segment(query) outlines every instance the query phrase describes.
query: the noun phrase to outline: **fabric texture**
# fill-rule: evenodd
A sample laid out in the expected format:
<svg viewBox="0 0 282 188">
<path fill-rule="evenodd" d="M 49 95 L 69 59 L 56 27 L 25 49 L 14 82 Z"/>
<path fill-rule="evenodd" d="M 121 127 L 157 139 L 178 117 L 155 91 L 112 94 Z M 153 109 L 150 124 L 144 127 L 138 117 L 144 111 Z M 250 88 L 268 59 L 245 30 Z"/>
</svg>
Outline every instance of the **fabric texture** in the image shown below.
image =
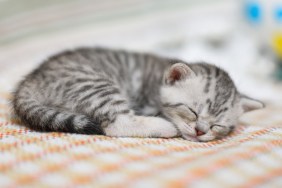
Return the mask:
<svg viewBox="0 0 282 188">
<path fill-rule="evenodd" d="M 186 186 L 199 187 L 255 187 L 260 184 L 269 187 L 279 187 L 281 180 L 282 168 L 281 164 L 282 158 L 282 126 L 259 127 L 254 124 L 249 126 L 240 126 L 233 134 L 222 140 L 203 143 L 190 142 L 180 138 L 172 139 L 126 138 L 112 138 L 104 136 L 93 136 L 59 133 L 41 133 L 32 131 L 22 126 L 18 119 L 10 117 L 7 101 L 10 97 L 8 93 L 1 91 L 0 107 L 1 111 L 0 118 L 0 177 L 1 187 L 65 187 L 86 186 L 90 187 L 94 185 L 98 187 L 182 187 Z M 260 115 L 265 115 L 269 112 L 265 111 L 250 119 L 260 119 Z"/>
<path fill-rule="evenodd" d="M 179 39 L 172 36 L 182 36 L 179 27 L 185 18 L 193 15 L 190 1 L 180 0 L 174 1 L 170 0 L 160 1 L 140 0 L 132 1 L 125 0 L 117 1 L 92 1 L 88 0 L 76 1 L 36 1 L 29 0 L 21 1 L 11 0 L 0 2 L 0 114 L 0 187 L 174 187 L 282 187 L 282 108 L 268 103 L 266 108 L 242 117 L 240 125 L 234 133 L 224 139 L 205 143 L 190 142 L 180 138 L 170 139 L 130 138 L 114 138 L 103 136 L 70 134 L 64 133 L 46 133 L 36 132 L 24 127 L 20 121 L 12 113 L 9 101 L 12 97 L 11 92 L 21 78 L 35 67 L 47 56 L 63 49 L 86 45 L 98 45 L 120 47 L 128 49 L 152 51 L 158 52 L 160 48 L 170 52 L 179 45 Z M 221 5 L 214 9 L 217 13 Z M 169 36 L 172 40 L 168 44 Z"/>
</svg>

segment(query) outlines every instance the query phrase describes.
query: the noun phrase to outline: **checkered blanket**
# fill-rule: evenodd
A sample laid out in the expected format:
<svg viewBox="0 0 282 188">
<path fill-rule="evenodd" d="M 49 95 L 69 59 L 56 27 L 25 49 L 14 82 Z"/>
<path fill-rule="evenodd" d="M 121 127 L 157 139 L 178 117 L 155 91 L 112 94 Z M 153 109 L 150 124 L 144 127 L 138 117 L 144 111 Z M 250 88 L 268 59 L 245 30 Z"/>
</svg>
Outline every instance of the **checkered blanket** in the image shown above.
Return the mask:
<svg viewBox="0 0 282 188">
<path fill-rule="evenodd" d="M 89 44 L 89 40 L 116 46 L 122 45 L 127 48 L 139 50 L 156 48 L 156 40 L 162 40 L 162 35 L 155 38 L 146 37 L 139 39 L 138 34 L 147 32 L 147 26 L 151 26 L 150 33 L 159 31 L 150 25 L 152 20 L 145 15 L 140 19 L 142 6 L 147 8 L 156 5 L 150 1 L 133 1 L 121 0 L 121 4 L 131 5 L 135 11 L 141 10 L 137 16 L 132 13 L 128 13 L 131 17 L 135 17 L 134 21 L 122 19 L 123 15 L 117 10 L 111 11 L 115 1 L 106 1 L 97 5 L 91 1 L 56 1 L 56 4 L 46 4 L 42 2 L 33 5 L 31 0 L 26 0 L 26 4 L 32 6 L 32 12 L 17 0 L 18 6 L 14 6 L 15 1 L 6 1 L 0 2 L 0 7 L 4 8 L 0 12 L 0 103 L 0 187 L 217 187 L 282 187 L 282 108 L 278 106 L 271 106 L 259 111 L 251 113 L 241 119 L 241 124 L 234 133 L 224 139 L 205 143 L 190 142 L 180 138 L 171 139 L 133 138 L 115 138 L 103 136 L 59 133 L 43 133 L 32 131 L 22 126 L 20 121 L 12 115 L 10 106 L 11 92 L 18 81 L 48 55 L 60 49 L 72 46 Z M 177 18 L 187 1 L 167 1 L 160 3 L 166 13 L 154 12 L 154 18 L 169 17 L 173 15 Z M 96 20 L 107 17 L 107 10 L 114 20 L 103 24 Z M 8 10 L 8 4 L 18 15 L 11 16 Z M 66 7 L 66 11 L 62 12 L 60 6 Z M 120 21 L 115 21 L 114 16 L 120 17 Z M 170 6 L 172 2 L 177 2 L 177 6 Z M 80 19 L 75 20 L 75 18 L 82 13 Z M 73 29 L 68 29 L 73 23 Z M 94 10 L 99 13 L 93 15 Z M 101 14 L 98 10 L 104 10 Z"/>
<path fill-rule="evenodd" d="M 9 94 L 1 90 L 0 107 L 0 177 L 1 187 L 89 187 L 93 186 L 98 187 L 224 187 L 255 187 L 262 184 L 268 187 L 278 187 L 282 185 L 281 179 L 282 171 L 282 127 L 275 125 L 264 127 L 258 126 L 254 123 L 248 126 L 241 126 L 231 135 L 225 139 L 206 143 L 190 142 L 179 138 L 173 139 L 112 138 L 104 136 L 93 136 L 59 133 L 41 133 L 32 131 L 22 126 L 18 119 L 10 117 L 8 104 Z M 259 120 L 261 116 L 268 116 L 268 110 L 264 110 L 250 118 L 254 121 Z"/>
</svg>

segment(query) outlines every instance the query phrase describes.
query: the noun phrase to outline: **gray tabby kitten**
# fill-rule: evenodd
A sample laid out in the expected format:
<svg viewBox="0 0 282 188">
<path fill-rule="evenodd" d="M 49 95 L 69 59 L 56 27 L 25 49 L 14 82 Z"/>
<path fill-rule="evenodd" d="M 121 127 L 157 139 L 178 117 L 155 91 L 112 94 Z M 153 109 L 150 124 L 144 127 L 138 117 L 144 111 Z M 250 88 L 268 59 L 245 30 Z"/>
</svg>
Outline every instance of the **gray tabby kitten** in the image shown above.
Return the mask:
<svg viewBox="0 0 282 188">
<path fill-rule="evenodd" d="M 248 111 L 262 108 L 263 104 L 257 100 L 251 99 L 239 93 L 231 79 L 226 72 L 215 66 L 203 63 L 193 64 L 188 64 L 180 60 L 160 57 L 154 55 L 99 48 L 81 48 L 71 51 L 66 51 L 48 59 L 22 81 L 14 93 L 13 106 L 15 112 L 26 125 L 32 129 L 44 131 L 58 131 L 74 133 L 93 134 L 122 137 L 160 137 L 167 138 L 181 136 L 189 140 L 198 141 L 208 141 L 223 137 L 235 128 L 239 116 Z"/>
</svg>

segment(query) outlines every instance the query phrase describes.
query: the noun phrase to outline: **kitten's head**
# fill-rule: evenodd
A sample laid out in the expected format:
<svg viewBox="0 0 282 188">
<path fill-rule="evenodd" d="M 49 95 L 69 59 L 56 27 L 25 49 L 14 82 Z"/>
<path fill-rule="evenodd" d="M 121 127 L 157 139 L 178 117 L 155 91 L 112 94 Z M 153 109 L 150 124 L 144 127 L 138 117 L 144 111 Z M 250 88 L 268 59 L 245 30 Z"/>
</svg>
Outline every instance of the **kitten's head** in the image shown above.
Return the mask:
<svg viewBox="0 0 282 188">
<path fill-rule="evenodd" d="M 225 71 L 215 66 L 202 63 L 189 65 L 181 62 L 173 64 L 165 73 L 161 90 L 162 113 L 173 122 L 178 128 L 184 138 L 196 141 L 209 141 L 224 137 L 236 127 L 239 116 L 246 112 L 264 107 L 263 103 L 240 94 L 237 90 L 232 80 Z"/>
</svg>

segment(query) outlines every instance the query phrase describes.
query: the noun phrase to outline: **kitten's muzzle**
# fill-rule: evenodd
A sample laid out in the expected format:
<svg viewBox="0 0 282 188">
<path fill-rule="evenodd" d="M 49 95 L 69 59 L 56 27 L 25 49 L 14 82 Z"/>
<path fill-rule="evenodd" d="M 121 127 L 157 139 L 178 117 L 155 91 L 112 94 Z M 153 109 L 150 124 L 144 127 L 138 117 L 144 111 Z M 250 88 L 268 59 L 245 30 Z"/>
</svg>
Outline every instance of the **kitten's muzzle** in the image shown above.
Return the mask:
<svg viewBox="0 0 282 188">
<path fill-rule="evenodd" d="M 209 131 L 210 127 L 210 125 L 206 122 L 202 121 L 198 121 L 196 122 L 195 131 L 197 136 L 201 136 L 205 134 Z"/>
</svg>

